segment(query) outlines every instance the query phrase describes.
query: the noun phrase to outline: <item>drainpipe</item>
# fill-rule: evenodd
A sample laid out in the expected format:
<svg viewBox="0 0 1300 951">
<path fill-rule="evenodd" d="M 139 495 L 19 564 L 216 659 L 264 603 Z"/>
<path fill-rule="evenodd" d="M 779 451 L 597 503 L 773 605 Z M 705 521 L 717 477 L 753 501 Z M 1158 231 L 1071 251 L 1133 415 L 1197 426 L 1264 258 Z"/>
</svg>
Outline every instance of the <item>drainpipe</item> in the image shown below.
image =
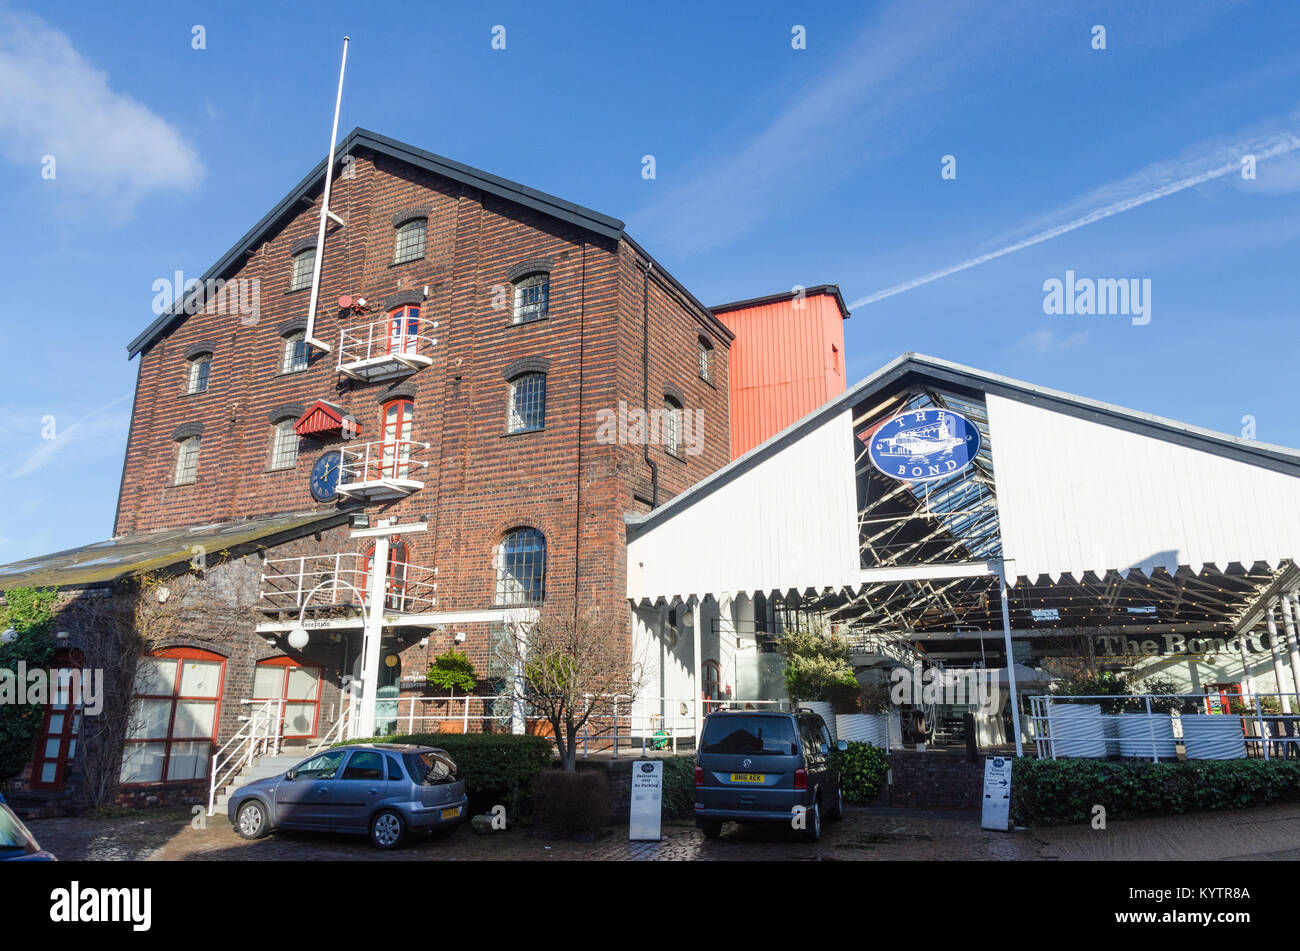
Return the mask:
<svg viewBox="0 0 1300 951">
<path fill-rule="evenodd" d="M 645 272 L 643 279 L 643 404 L 648 420 L 650 411 L 648 396 L 649 367 L 648 346 L 648 283 L 650 274 L 653 269 L 653 263 L 648 260 L 644 262 Z M 643 440 L 643 451 L 644 459 L 651 471 L 652 493 L 652 510 L 658 507 L 658 466 L 651 458 L 649 448 L 649 438 Z"/>
</svg>

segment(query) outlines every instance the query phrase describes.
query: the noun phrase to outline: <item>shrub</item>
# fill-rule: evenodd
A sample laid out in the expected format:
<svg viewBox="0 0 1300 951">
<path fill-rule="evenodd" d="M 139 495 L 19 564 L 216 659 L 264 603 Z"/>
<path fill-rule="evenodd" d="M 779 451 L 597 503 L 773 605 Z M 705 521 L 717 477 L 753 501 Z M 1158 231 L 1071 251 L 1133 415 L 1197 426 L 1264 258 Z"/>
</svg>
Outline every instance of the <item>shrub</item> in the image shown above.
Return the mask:
<svg viewBox="0 0 1300 951">
<path fill-rule="evenodd" d="M 695 757 L 691 755 L 667 757 L 663 760 L 664 766 L 662 798 L 662 813 L 664 818 L 670 819 L 688 818 L 694 816 L 694 777 Z"/>
<path fill-rule="evenodd" d="M 566 771 L 552 768 L 541 773 L 534 782 L 534 806 L 532 816 L 532 825 L 542 832 L 562 836 L 593 836 L 604 832 L 612 822 L 612 811 L 605 772 L 597 770 Z"/>
<path fill-rule="evenodd" d="M 527 794 L 535 778 L 554 763 L 554 745 L 545 737 L 509 734 L 410 734 L 406 735 L 344 741 L 335 746 L 370 743 L 407 743 L 431 746 L 445 750 L 457 765 L 461 777 L 465 782 L 471 811 L 484 811 L 497 804 L 506 805 L 511 816 L 518 814 L 522 797 Z"/>
<path fill-rule="evenodd" d="M 839 704 L 856 701 L 860 688 L 850 662 L 850 649 L 847 641 L 840 637 L 828 634 L 824 624 L 790 631 L 778 638 L 776 646 L 784 662 L 783 676 L 788 695 L 793 699 L 808 701 L 830 701 Z"/>
<path fill-rule="evenodd" d="M 13 642 L 0 645 L 0 669 L 17 672 L 19 663 L 24 663 L 29 670 L 46 668 L 54 652 L 52 632 L 57 592 L 53 589 L 16 588 L 6 592 L 7 605 L 0 609 L 0 630 L 12 627 L 17 635 Z M 44 708 L 40 703 L 0 703 L 0 783 L 4 783 L 31 762 L 36 740 L 44 719 Z"/>
<path fill-rule="evenodd" d="M 857 803 L 871 803 L 875 801 L 886 779 L 889 767 L 888 759 L 883 751 L 869 743 L 849 742 L 846 750 L 834 752 L 834 761 L 840 773 L 842 791 L 845 799 Z"/>
<path fill-rule="evenodd" d="M 1078 823 L 1091 820 L 1094 805 L 1104 806 L 1108 820 L 1148 815 L 1237 808 L 1274 802 L 1300 801 L 1300 761 L 1254 759 L 1168 763 L 1118 762 L 1079 759 L 1039 760 L 1024 758 L 1015 760 L 1012 785 L 1011 812 L 1017 825 Z"/>
<path fill-rule="evenodd" d="M 471 692 L 478 686 L 473 665 L 468 656 L 451 648 L 445 653 L 439 656 L 430 664 L 425 678 L 429 684 L 454 692 L 457 687 L 466 693 Z"/>
</svg>

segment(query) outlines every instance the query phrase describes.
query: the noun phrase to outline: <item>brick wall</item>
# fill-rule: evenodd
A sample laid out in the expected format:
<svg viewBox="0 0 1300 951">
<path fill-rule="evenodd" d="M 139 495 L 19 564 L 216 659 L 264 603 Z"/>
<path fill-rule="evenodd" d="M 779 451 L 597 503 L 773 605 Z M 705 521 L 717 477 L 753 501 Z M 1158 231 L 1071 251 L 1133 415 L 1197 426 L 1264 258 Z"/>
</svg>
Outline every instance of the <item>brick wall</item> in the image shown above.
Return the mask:
<svg viewBox="0 0 1300 951">
<path fill-rule="evenodd" d="M 369 512 L 429 523 L 429 532 L 405 538 L 410 562 L 439 569 L 439 611 L 489 607 L 495 595 L 494 550 L 506 530 L 527 524 L 547 536 L 546 610 L 598 607 L 626 623 L 623 515 L 646 507 L 650 477 L 641 446 L 597 441 L 598 410 L 642 405 L 644 257 L 626 241 L 617 242 L 384 156 L 358 151 L 348 174 L 337 179 L 331 207 L 347 224 L 327 234 L 316 335 L 337 347 L 340 328 L 384 317 L 383 302 L 399 292 L 428 290 L 420 318 L 438 340 L 433 364 L 398 382 L 414 387 L 414 438 L 429 443 L 423 489 L 402 500 L 367 504 Z M 288 219 L 253 252 L 235 277 L 260 281 L 261 309 L 254 323 L 235 313 L 200 313 L 176 324 L 142 354 L 116 527 L 122 533 L 318 507 L 307 490 L 310 467 L 321 452 L 343 444 L 338 433 L 301 441 L 295 469 L 269 470 L 272 409 L 327 398 L 357 418 L 363 440 L 378 439 L 382 396 L 392 382 L 356 382 L 336 371 L 336 353 L 316 354 L 305 372 L 281 374 L 282 330 L 307 309 L 309 290 L 288 291 L 293 243 L 315 235 L 320 198 Z M 656 444 L 648 450 L 658 465 L 660 503 L 728 461 L 726 332 L 657 270 L 649 278 L 650 407 L 661 408 L 666 385 L 681 395 L 686 410 L 704 410 L 703 451 L 675 457 Z M 532 356 L 549 362 L 545 430 L 505 435 L 509 386 L 501 371 L 515 360 Z M 495 302 L 511 300 L 509 270 L 522 262 L 540 258 L 550 261 L 550 309 L 546 319 L 517 326 Z M 412 209 L 428 214 L 425 257 L 393 266 L 394 217 Z M 172 486 L 177 427 L 190 422 L 203 425 L 198 480 L 191 486 Z M 188 350 L 203 342 L 213 346 L 212 382 L 204 395 L 185 395 Z M 696 372 L 696 340 L 703 333 L 715 344 L 712 380 L 705 383 Z M 376 306 L 365 319 L 339 312 L 335 303 L 342 293 L 364 297 Z M 486 626 L 470 627 L 466 647 L 477 662 L 486 656 Z M 340 539 L 338 551 L 357 545 Z"/>
<path fill-rule="evenodd" d="M 893 750 L 888 754 L 891 768 L 890 806 L 947 809 L 981 809 L 983 786 L 984 756 L 977 757 L 974 763 L 968 762 L 965 751 L 917 751 Z"/>
</svg>

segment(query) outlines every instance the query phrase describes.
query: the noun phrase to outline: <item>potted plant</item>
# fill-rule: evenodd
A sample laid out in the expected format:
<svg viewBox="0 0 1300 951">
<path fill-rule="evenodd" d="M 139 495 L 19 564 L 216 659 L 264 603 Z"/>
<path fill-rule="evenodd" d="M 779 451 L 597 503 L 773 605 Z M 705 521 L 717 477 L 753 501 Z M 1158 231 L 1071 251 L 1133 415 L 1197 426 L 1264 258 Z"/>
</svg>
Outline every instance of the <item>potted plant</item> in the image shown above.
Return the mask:
<svg viewBox="0 0 1300 951">
<path fill-rule="evenodd" d="M 466 696 L 477 688 L 477 681 L 472 663 L 466 654 L 457 651 L 454 647 L 435 659 L 430 665 L 426 674 L 426 680 L 430 685 L 448 690 L 448 697 L 453 698 L 458 687 Z M 463 732 L 463 721 L 448 720 L 443 722 L 441 732 Z M 448 716 L 452 714 L 452 706 L 449 699 L 447 704 Z"/>
</svg>

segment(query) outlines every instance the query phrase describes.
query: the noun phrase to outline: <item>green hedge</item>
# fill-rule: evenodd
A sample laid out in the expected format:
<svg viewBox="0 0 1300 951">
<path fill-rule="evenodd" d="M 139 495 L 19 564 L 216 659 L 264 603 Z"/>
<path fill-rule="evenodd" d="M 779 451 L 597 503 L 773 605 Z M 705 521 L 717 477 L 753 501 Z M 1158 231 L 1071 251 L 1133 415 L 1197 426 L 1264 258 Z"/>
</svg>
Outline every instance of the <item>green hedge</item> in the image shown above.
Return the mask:
<svg viewBox="0 0 1300 951">
<path fill-rule="evenodd" d="M 497 804 L 506 805 L 510 814 L 517 812 L 521 796 L 527 794 L 535 777 L 554 761 L 554 745 L 549 738 L 530 735 L 502 734 L 422 734 L 418 733 L 347 741 L 333 744 L 339 746 L 360 744 L 407 743 L 435 747 L 445 750 L 456 764 L 466 784 L 466 791 L 472 812 L 486 810 Z"/>
<path fill-rule="evenodd" d="M 1024 758 L 1014 761 L 1011 812 L 1016 825 L 1080 823 L 1090 821 L 1095 804 L 1105 807 L 1107 820 L 1162 814 L 1177 814 L 1193 811 L 1231 809 L 1276 802 L 1300 801 L 1300 761 L 1251 759 L 1168 763 L 1118 762 L 1079 759 L 1040 760 Z"/>
<path fill-rule="evenodd" d="M 875 802 L 888 774 L 889 764 L 886 754 L 880 749 L 870 744 L 853 741 L 847 744 L 847 750 L 836 751 L 833 756 L 841 778 L 841 786 L 844 798 L 851 802 L 871 804 Z"/>
<path fill-rule="evenodd" d="M 662 814 L 664 819 L 679 819 L 693 817 L 695 791 L 694 780 L 695 756 L 690 754 L 665 758 L 662 795 Z"/>
</svg>

